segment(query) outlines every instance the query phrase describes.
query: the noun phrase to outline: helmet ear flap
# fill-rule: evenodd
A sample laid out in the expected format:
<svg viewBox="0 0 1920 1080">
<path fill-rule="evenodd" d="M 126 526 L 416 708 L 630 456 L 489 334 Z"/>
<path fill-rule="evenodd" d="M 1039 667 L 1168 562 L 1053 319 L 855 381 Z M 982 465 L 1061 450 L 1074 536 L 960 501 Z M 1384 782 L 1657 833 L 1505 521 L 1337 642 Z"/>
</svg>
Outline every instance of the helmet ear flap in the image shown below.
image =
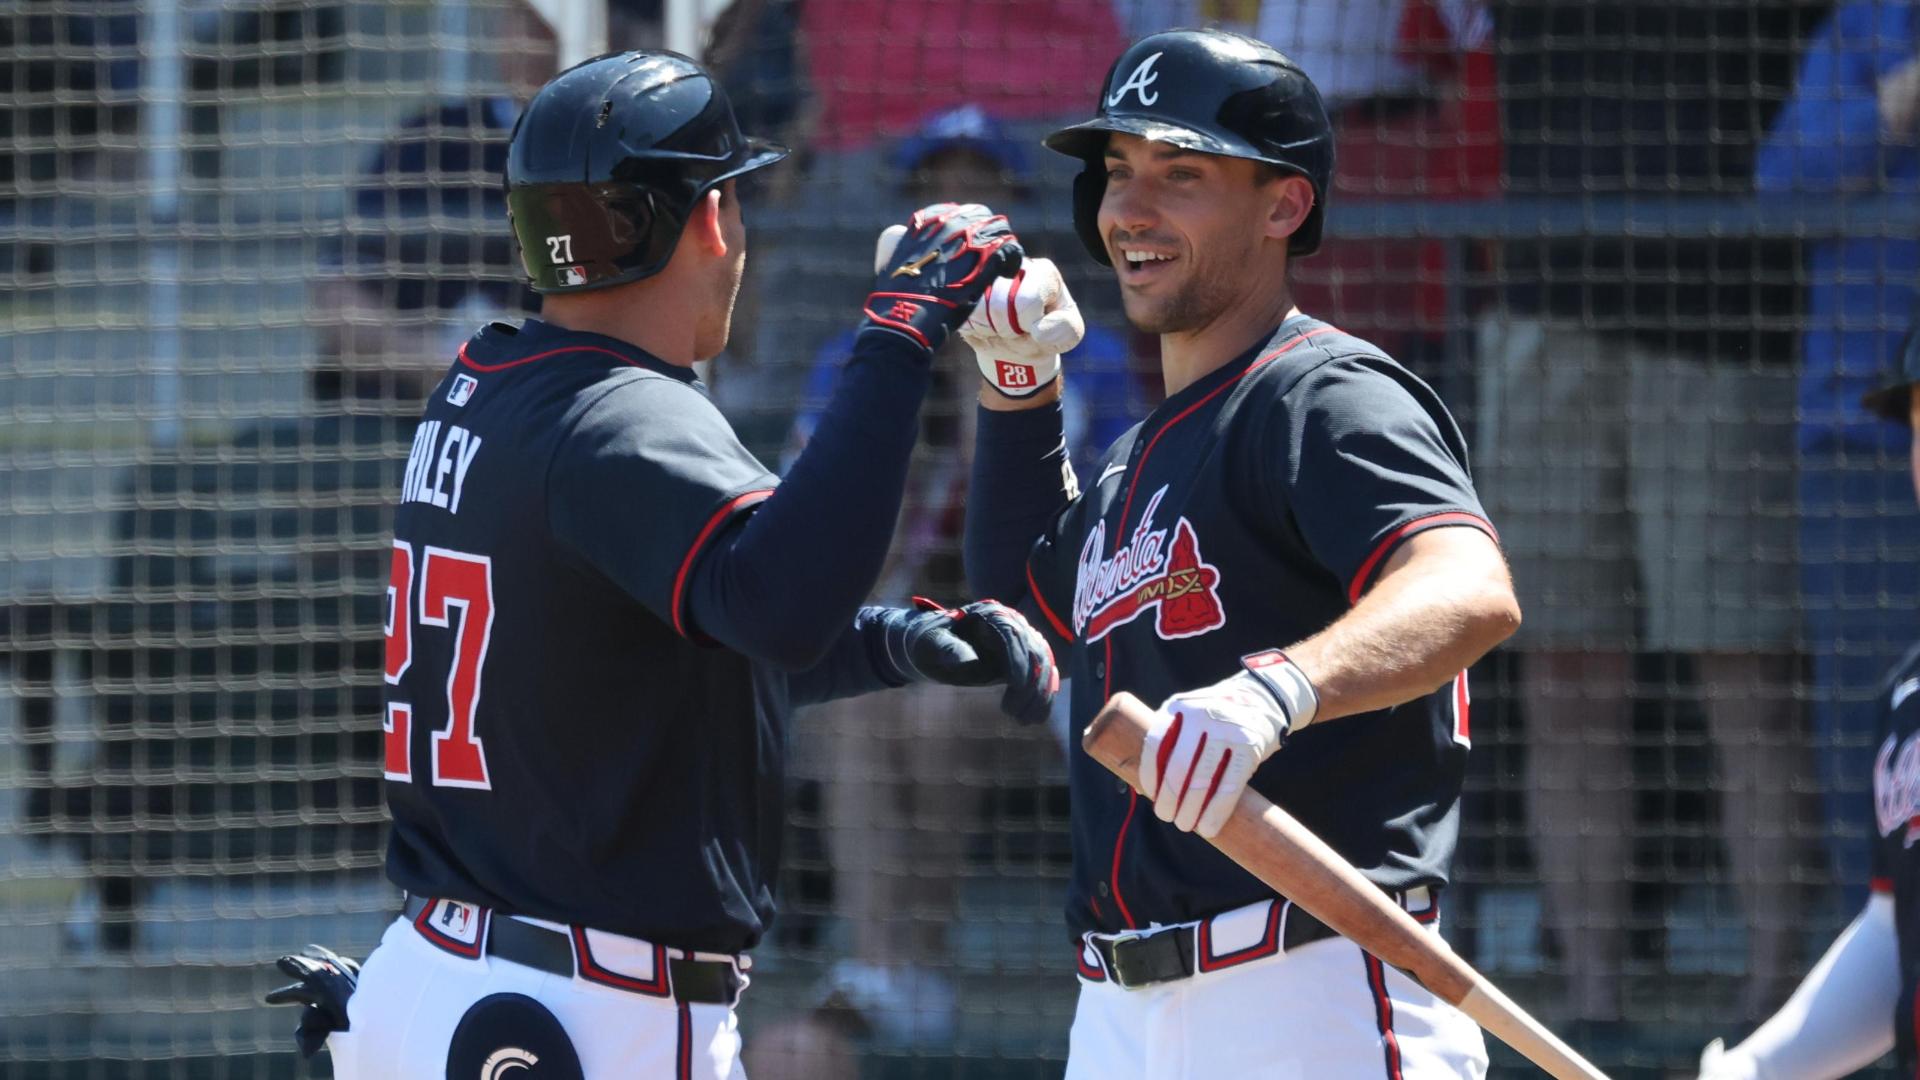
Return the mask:
<svg viewBox="0 0 1920 1080">
<path fill-rule="evenodd" d="M 1106 181 L 1105 172 L 1100 159 L 1090 158 L 1073 182 L 1073 215 L 1076 232 L 1093 259 L 1103 266 L 1112 266 L 1098 224 L 1099 207 L 1104 197 Z"/>
</svg>

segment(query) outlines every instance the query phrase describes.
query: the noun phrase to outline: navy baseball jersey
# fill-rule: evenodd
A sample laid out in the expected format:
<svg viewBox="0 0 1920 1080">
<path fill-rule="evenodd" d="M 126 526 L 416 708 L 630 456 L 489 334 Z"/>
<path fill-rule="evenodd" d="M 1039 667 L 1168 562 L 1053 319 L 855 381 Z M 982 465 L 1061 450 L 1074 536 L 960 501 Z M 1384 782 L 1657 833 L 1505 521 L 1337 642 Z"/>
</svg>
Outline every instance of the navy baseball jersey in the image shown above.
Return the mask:
<svg viewBox="0 0 1920 1080">
<path fill-rule="evenodd" d="M 689 369 L 665 363 L 623 342 L 529 320 L 522 329 L 493 323 L 471 339 L 428 402 L 404 476 L 396 520 L 389 602 L 385 770 L 392 818 L 388 875 L 406 890 L 702 950 L 737 952 L 754 944 L 772 913 L 771 881 L 783 830 L 784 686 L 781 676 L 728 649 L 703 647 L 686 618 L 686 581 L 705 544 L 772 491 L 776 481 L 738 441 Z"/>
<path fill-rule="evenodd" d="M 1332 624 L 1364 593 L 1398 544 L 1425 528 L 1465 525 L 1492 532 L 1470 483 L 1463 439 L 1435 393 L 1378 349 L 1316 320 L 1295 317 L 1264 343 L 1179 391 L 1112 446 L 1085 488 L 1032 550 L 1027 567 L 1032 602 L 1067 647 L 1075 732 L 1116 692 L 1128 690 L 1149 704 L 1232 675 L 1243 655 L 1300 641 Z M 1444 884 L 1457 833 L 1457 806 L 1469 741 L 1465 675 L 1437 692 L 1388 710 L 1327 721 L 1300 731 L 1261 767 L 1251 786 L 1286 808 L 1383 888 Z M 1068 917 L 1075 934 L 1191 920 L 1271 896 L 1273 892 L 1201 838 L 1158 821 L 1149 805 L 1074 743 L 1070 768 L 1074 862 Z"/>
<path fill-rule="evenodd" d="M 1915 646 L 1889 674 L 1879 696 L 1880 734 L 1873 775 L 1873 796 L 1878 835 L 1874 851 L 1873 890 L 1892 895 L 1900 963 L 1900 995 L 1894 1016 L 1896 1048 L 1902 1076 L 1920 1072 L 1920 962 L 1920 854 L 1913 845 L 1920 840 L 1920 646 Z"/>
</svg>

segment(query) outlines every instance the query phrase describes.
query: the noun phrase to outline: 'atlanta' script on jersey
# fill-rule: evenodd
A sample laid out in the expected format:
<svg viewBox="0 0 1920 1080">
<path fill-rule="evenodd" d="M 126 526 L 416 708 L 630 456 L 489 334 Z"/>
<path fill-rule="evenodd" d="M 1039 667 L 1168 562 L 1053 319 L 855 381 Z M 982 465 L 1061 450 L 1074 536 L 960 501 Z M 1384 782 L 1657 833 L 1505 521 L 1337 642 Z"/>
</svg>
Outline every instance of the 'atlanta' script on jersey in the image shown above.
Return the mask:
<svg viewBox="0 0 1920 1080">
<path fill-rule="evenodd" d="M 1874 792 L 1876 813 L 1880 835 L 1889 837 L 1898 829 L 1905 827 L 1904 845 L 1911 848 L 1920 836 L 1920 733 L 1910 735 L 1903 740 L 1895 733 L 1887 736 L 1877 755 L 1874 772 Z"/>
<path fill-rule="evenodd" d="M 1099 640 L 1115 627 L 1130 622 L 1151 609 L 1156 612 L 1155 632 L 1163 639 L 1187 638 L 1206 633 L 1224 625 L 1225 618 L 1218 591 L 1220 572 L 1203 560 L 1193 525 L 1183 516 L 1175 522 L 1169 544 L 1167 528 L 1153 528 L 1156 513 L 1168 489 L 1163 484 L 1150 499 L 1128 545 L 1104 560 L 1101 556 L 1106 544 L 1107 524 L 1102 520 L 1091 530 L 1079 556 L 1073 611 L 1076 632 L 1086 643 Z"/>
</svg>

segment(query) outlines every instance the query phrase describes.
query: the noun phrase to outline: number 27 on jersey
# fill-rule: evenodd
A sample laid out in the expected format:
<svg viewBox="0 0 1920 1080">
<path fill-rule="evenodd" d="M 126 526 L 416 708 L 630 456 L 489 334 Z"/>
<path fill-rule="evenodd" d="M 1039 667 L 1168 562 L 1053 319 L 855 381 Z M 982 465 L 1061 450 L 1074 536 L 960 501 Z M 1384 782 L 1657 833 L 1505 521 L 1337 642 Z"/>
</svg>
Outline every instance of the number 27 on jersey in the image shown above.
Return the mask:
<svg viewBox="0 0 1920 1080">
<path fill-rule="evenodd" d="M 429 782 L 435 786 L 491 789 L 484 748 L 474 725 L 481 692 L 481 672 L 490 641 L 494 615 L 490 557 L 424 545 L 417 561 L 411 544 L 395 539 L 389 585 L 385 635 L 385 683 L 397 687 L 413 662 L 413 626 L 454 633 L 452 669 L 446 680 L 447 723 L 432 734 Z M 391 781 L 412 782 L 411 737 L 412 703 L 389 697 L 384 719 L 384 776 Z"/>
</svg>

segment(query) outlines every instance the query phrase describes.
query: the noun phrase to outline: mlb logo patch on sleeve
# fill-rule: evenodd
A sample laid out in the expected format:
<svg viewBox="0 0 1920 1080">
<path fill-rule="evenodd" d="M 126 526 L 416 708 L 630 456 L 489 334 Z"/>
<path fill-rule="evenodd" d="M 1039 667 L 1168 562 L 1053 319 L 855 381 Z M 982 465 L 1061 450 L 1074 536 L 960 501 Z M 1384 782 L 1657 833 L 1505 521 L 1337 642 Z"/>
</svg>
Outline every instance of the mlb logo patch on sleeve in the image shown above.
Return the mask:
<svg viewBox="0 0 1920 1080">
<path fill-rule="evenodd" d="M 451 404 L 457 407 L 462 407 L 468 403 L 477 387 L 477 379 L 472 376 L 462 373 L 456 375 L 455 379 L 448 392 L 446 400 Z"/>
</svg>

